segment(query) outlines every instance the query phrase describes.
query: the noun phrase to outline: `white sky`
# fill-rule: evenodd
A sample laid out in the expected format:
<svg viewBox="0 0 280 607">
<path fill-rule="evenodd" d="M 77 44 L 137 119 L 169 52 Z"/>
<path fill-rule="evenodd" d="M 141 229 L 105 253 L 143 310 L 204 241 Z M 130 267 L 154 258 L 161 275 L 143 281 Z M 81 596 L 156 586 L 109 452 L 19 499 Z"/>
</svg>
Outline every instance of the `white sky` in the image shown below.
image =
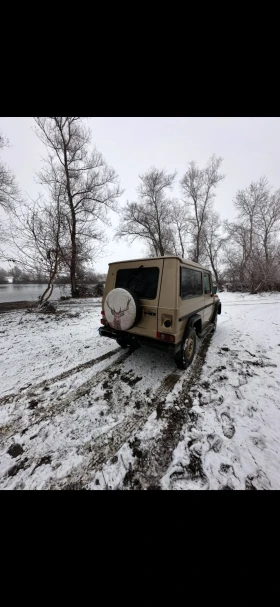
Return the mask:
<svg viewBox="0 0 280 607">
<path fill-rule="evenodd" d="M 174 196 L 180 196 L 179 182 L 190 161 L 195 160 L 201 168 L 212 154 L 223 157 L 222 172 L 226 174 L 226 178 L 217 191 L 215 206 L 223 218 L 233 219 L 234 215 L 233 199 L 237 190 L 248 186 L 250 182 L 266 175 L 274 189 L 280 188 L 280 118 L 234 118 L 148 117 L 142 118 L 94 117 L 88 121 L 92 134 L 92 142 L 104 156 L 108 164 L 112 166 L 119 175 L 121 185 L 125 192 L 119 203 L 123 204 L 128 200 L 136 200 L 136 190 L 139 174 L 146 172 L 153 165 L 160 169 L 165 167 L 169 173 L 177 169 L 177 184 L 173 191 Z M 41 159 L 45 153 L 44 147 L 32 130 L 34 120 L 29 117 L 0 117 L 0 131 L 9 138 L 11 147 L 3 151 L 1 156 L 14 172 L 22 191 L 35 198 L 39 189 L 34 180 L 35 173 L 40 169 Z M 138 241 L 131 244 L 113 241 L 114 229 L 109 232 L 110 241 L 107 248 L 107 256 L 97 261 L 94 265 L 97 271 L 106 272 L 109 261 L 139 257 L 144 254 L 144 245 Z M 112 218 L 115 228 L 118 223 L 118 216 L 114 214 Z"/>
</svg>

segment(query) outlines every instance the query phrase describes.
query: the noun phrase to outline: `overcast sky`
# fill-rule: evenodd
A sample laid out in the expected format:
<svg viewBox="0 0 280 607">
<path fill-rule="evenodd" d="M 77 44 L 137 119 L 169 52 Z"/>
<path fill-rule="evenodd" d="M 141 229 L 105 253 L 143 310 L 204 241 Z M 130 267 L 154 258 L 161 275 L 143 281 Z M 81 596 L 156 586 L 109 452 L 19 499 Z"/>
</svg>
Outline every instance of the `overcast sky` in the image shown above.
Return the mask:
<svg viewBox="0 0 280 607">
<path fill-rule="evenodd" d="M 280 188 L 280 118 L 229 118 L 149 117 L 122 118 L 114 117 L 89 118 L 88 122 L 92 132 L 92 141 L 119 175 L 121 185 L 125 192 L 121 200 L 122 205 L 128 200 L 135 200 L 139 174 L 146 172 L 153 164 L 157 169 L 166 168 L 168 172 L 178 171 L 177 184 L 173 191 L 174 196 L 180 196 L 179 182 L 190 161 L 195 160 L 202 168 L 213 153 L 223 157 L 222 172 L 226 174 L 226 180 L 218 187 L 215 207 L 223 218 L 233 219 L 234 215 L 233 199 L 237 190 L 248 186 L 252 180 L 257 180 L 264 174 L 275 189 Z M 40 169 L 41 159 L 45 153 L 44 147 L 33 131 L 33 119 L 29 117 L 0 117 L 0 131 L 9 138 L 11 147 L 3 151 L 1 156 L 14 172 L 22 191 L 34 198 L 39 190 L 34 179 L 35 172 Z M 97 261 L 94 265 L 98 271 L 106 272 L 109 261 L 139 257 L 144 253 L 144 245 L 138 241 L 130 244 L 114 242 L 112 228 L 107 249 L 108 255 Z M 116 214 L 112 218 L 115 228 L 118 223 L 118 218 Z"/>
</svg>

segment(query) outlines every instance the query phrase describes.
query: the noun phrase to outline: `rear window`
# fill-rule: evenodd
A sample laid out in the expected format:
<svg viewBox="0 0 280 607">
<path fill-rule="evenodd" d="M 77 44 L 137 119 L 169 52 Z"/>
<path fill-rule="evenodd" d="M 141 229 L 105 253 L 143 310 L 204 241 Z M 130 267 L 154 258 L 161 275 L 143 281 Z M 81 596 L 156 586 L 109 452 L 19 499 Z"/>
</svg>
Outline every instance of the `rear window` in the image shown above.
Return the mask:
<svg viewBox="0 0 280 607">
<path fill-rule="evenodd" d="M 181 267 L 181 298 L 184 299 L 188 298 L 197 297 L 203 294 L 202 281 L 202 272 L 183 267 Z"/>
<path fill-rule="evenodd" d="M 139 298 L 146 299 L 155 299 L 157 294 L 158 281 L 159 275 L 159 268 L 155 267 L 142 267 L 144 268 L 122 269 L 118 270 L 117 273 L 115 287 L 118 288 L 126 288 L 135 292 Z"/>
</svg>

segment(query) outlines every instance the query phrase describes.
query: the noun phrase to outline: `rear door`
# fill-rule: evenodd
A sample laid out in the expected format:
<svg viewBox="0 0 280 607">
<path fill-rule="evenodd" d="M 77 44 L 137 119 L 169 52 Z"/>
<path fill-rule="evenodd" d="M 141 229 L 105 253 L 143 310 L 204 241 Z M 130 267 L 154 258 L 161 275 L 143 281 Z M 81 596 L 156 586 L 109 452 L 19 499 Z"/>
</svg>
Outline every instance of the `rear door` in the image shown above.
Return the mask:
<svg viewBox="0 0 280 607">
<path fill-rule="evenodd" d="M 209 272 L 204 271 L 204 279 L 203 283 L 204 287 L 204 305 L 203 320 L 203 324 L 206 325 L 210 320 L 212 316 L 214 303 L 212 292 L 212 282 L 211 273 Z"/>
<path fill-rule="evenodd" d="M 163 259 L 151 259 L 151 261 L 147 260 L 123 263 L 121 265 L 116 272 L 115 287 L 127 288 L 134 292 L 139 297 L 142 307 L 142 315 L 137 325 L 128 331 L 129 332 L 156 339 L 157 335 L 158 309 L 159 297 L 163 266 Z"/>
</svg>

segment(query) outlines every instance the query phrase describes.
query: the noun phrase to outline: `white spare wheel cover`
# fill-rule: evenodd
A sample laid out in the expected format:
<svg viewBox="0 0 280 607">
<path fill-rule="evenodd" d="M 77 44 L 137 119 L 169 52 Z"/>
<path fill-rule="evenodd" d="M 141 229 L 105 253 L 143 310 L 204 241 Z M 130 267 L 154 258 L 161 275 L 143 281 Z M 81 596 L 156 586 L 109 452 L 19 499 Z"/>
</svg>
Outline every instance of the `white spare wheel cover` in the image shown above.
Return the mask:
<svg viewBox="0 0 280 607">
<path fill-rule="evenodd" d="M 115 288 L 108 293 L 105 299 L 105 303 L 104 310 L 106 319 L 111 327 L 117 330 L 121 330 L 125 331 L 131 328 L 135 322 L 137 314 L 137 304 L 132 294 L 128 291 L 122 288 Z"/>
</svg>

